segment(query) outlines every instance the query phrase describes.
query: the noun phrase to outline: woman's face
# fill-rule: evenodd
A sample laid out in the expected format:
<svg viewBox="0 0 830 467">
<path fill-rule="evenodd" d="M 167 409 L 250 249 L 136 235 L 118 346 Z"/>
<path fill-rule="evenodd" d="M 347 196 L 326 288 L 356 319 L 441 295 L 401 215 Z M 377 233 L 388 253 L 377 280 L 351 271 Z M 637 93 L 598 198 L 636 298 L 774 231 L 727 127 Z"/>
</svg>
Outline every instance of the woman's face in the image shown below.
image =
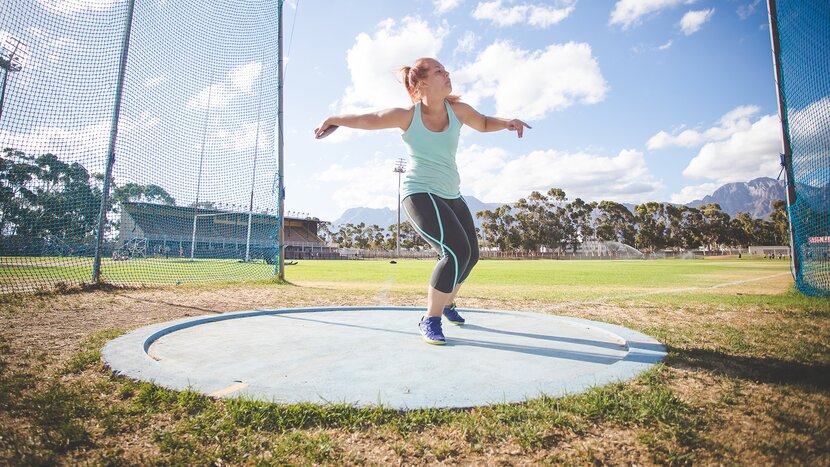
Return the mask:
<svg viewBox="0 0 830 467">
<path fill-rule="evenodd" d="M 448 73 L 442 64 L 434 60 L 429 60 L 426 64 L 428 68 L 428 72 L 426 78 L 421 81 L 421 86 L 423 94 L 432 93 L 440 97 L 447 97 L 452 91 L 452 84 Z"/>
</svg>

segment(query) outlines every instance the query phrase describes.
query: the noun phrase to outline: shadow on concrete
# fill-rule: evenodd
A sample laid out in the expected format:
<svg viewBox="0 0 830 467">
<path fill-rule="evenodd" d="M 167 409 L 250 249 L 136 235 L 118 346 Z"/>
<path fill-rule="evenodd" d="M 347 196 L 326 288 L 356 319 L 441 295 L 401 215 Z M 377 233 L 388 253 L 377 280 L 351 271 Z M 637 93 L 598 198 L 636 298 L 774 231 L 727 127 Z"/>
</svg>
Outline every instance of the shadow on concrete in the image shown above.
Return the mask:
<svg viewBox="0 0 830 467">
<path fill-rule="evenodd" d="M 587 352 L 570 351 L 546 347 L 502 343 L 451 337 L 447 343 L 447 347 L 466 345 L 496 350 L 513 352 L 546 357 L 573 360 L 608 365 L 621 361 L 625 357 L 613 357 L 606 355 Z M 415 329 L 415 323 L 413 323 L 413 332 L 402 331 L 378 327 L 335 322 L 321 319 L 306 318 L 281 314 L 279 315 L 267 315 L 275 318 L 279 318 L 326 324 L 348 328 L 354 328 L 365 329 L 382 332 L 393 333 L 419 338 L 419 334 Z M 613 349 L 622 351 L 624 347 L 617 345 Z M 603 343 L 600 341 L 590 341 L 581 339 L 588 342 Z M 567 342 L 569 338 L 562 338 L 562 342 Z M 469 325 L 464 325 L 469 329 L 474 329 Z M 489 330 L 490 328 L 479 327 L 480 329 Z M 523 333 L 511 333 L 519 336 Z"/>
</svg>

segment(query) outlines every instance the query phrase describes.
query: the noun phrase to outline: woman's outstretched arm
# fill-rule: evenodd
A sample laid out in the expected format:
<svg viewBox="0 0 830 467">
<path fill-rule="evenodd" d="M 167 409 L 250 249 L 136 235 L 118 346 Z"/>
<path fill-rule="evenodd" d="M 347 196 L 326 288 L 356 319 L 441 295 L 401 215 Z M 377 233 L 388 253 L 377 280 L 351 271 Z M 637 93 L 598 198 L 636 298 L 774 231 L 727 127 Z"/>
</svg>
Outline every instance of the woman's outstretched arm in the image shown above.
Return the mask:
<svg viewBox="0 0 830 467">
<path fill-rule="evenodd" d="M 333 125 L 366 130 L 373 130 L 395 128 L 400 128 L 405 131 L 408 127 L 411 121 L 411 115 L 412 109 L 394 108 L 363 114 L 351 114 L 332 116 L 324 120 L 314 131 L 316 137 L 320 137 L 324 133 L 326 129 Z"/>
<path fill-rule="evenodd" d="M 453 110 L 461 122 L 472 128 L 481 132 L 490 132 L 503 130 L 516 131 L 519 138 L 523 137 L 523 132 L 524 128 L 532 128 L 523 121 L 516 119 L 508 119 L 483 115 L 476 110 L 471 106 L 462 102 L 453 103 Z"/>
</svg>

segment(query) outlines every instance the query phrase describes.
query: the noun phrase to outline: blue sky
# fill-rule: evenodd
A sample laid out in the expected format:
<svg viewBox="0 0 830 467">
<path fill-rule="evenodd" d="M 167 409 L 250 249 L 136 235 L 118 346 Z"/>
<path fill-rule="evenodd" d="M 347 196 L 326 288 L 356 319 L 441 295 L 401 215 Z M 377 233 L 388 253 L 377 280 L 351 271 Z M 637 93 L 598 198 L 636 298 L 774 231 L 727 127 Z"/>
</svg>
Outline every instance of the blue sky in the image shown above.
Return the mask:
<svg viewBox="0 0 830 467">
<path fill-rule="evenodd" d="M 777 175 L 780 132 L 765 4 L 757 0 L 483 1 L 470 0 L 317 2 L 302 0 L 286 10 L 286 30 L 294 29 L 286 79 L 286 182 L 289 208 L 332 220 L 349 206 L 395 207 L 397 180 L 392 170 L 396 158 L 406 156 L 398 129 L 375 132 L 340 130 L 321 142 L 313 139 L 311 130 L 327 115 L 409 105 L 395 70 L 421 56 L 435 56 L 449 69 L 456 93 L 484 114 L 523 119 L 533 126 L 521 140 L 506 132 L 480 134 L 468 129 L 463 132 L 458 157 L 463 193 L 488 202 L 512 202 L 534 190 L 562 187 L 571 198 L 627 202 L 660 201 L 686 202 L 702 197 L 724 183 Z"/>
<path fill-rule="evenodd" d="M 285 3 L 285 161 L 286 209 L 333 221 L 350 207 L 396 208 L 397 190 L 394 160 L 406 156 L 399 129 L 371 132 L 343 129 L 318 142 L 311 132 L 329 114 L 363 112 L 410 105 L 396 70 L 422 56 L 437 57 L 450 72 L 456 94 L 485 114 L 526 120 L 532 127 L 521 140 L 507 132 L 481 134 L 469 129 L 462 131 L 458 157 L 463 193 L 488 202 L 511 203 L 535 190 L 564 189 L 570 198 L 637 203 L 647 201 L 687 202 L 705 196 L 724 183 L 777 175 L 781 144 L 766 6 L 759 0 L 413 0 L 402 2 L 375 0 L 328 1 L 290 0 Z M 202 153 L 206 166 L 199 199 L 222 199 L 238 207 L 247 205 L 254 153 L 258 153 L 256 208 L 273 207 L 270 192 L 274 172 L 273 131 L 257 114 L 258 94 L 264 92 L 266 109 L 274 107 L 273 1 L 251 0 L 243 5 L 182 4 L 165 0 L 138 1 L 137 18 L 151 18 L 134 32 L 125 93 L 131 102 L 122 114 L 115 180 L 161 184 L 183 205 L 192 202 L 198 182 L 195 169 Z M 64 125 L 65 112 L 36 121 L 23 118 L 28 112 L 66 109 L 75 91 L 54 92 L 39 104 L 42 88 L 66 79 L 65 85 L 82 87 L 118 62 L 116 53 L 101 57 L 100 51 L 120 44 L 118 33 L 103 33 L 91 22 L 126 6 L 124 0 L 13 0 L 7 6 L 22 16 L 0 19 L 0 40 L 21 36 L 31 48 L 25 70 L 15 75 L 0 131 L 1 141 L 36 153 L 57 148 L 60 154 L 88 154 L 90 171 L 103 169 L 111 104 L 91 87 L 87 98 L 73 101 L 74 126 Z M 240 37 L 240 30 L 221 21 L 237 12 L 239 24 L 251 25 L 251 37 Z M 232 53 L 212 54 L 219 46 L 241 43 Z M 147 159 L 147 154 L 175 154 L 167 158 Z M 78 52 L 90 66 L 77 68 Z M 119 24 L 102 20 L 116 30 Z"/>
</svg>

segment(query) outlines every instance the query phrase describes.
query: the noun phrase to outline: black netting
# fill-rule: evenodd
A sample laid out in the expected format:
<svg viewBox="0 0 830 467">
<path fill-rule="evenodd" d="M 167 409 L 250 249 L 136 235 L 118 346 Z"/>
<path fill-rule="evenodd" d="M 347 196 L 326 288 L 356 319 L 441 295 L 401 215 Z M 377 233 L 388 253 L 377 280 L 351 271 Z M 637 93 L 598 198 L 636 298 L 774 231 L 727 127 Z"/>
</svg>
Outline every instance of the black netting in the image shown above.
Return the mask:
<svg viewBox="0 0 830 467">
<path fill-rule="evenodd" d="M 796 287 L 806 294 L 823 296 L 830 295 L 830 51 L 830 3 L 825 0 L 777 0 L 776 7 L 777 24 L 773 24 L 781 48 L 777 57 L 780 68 L 779 85 L 784 104 L 785 130 L 791 152 L 791 171 L 787 182 L 795 191 L 795 200 L 789 208 L 793 239 L 794 262 L 796 266 Z"/>
<path fill-rule="evenodd" d="M 2 217 L 0 223 L 0 285 L 4 292 L 91 281 L 107 163 L 112 133 L 117 133 L 101 255 L 101 279 L 109 283 L 137 284 L 273 278 L 277 238 L 276 157 L 278 2 L 253 0 L 244 2 L 136 2 L 130 23 L 130 2 L 0 2 L 0 33 L 3 87 L 0 123 Z M 314 220 L 290 219 L 286 221 L 286 257 L 324 250 Z M 119 116 L 114 126 L 121 58 L 127 52 Z"/>
</svg>

